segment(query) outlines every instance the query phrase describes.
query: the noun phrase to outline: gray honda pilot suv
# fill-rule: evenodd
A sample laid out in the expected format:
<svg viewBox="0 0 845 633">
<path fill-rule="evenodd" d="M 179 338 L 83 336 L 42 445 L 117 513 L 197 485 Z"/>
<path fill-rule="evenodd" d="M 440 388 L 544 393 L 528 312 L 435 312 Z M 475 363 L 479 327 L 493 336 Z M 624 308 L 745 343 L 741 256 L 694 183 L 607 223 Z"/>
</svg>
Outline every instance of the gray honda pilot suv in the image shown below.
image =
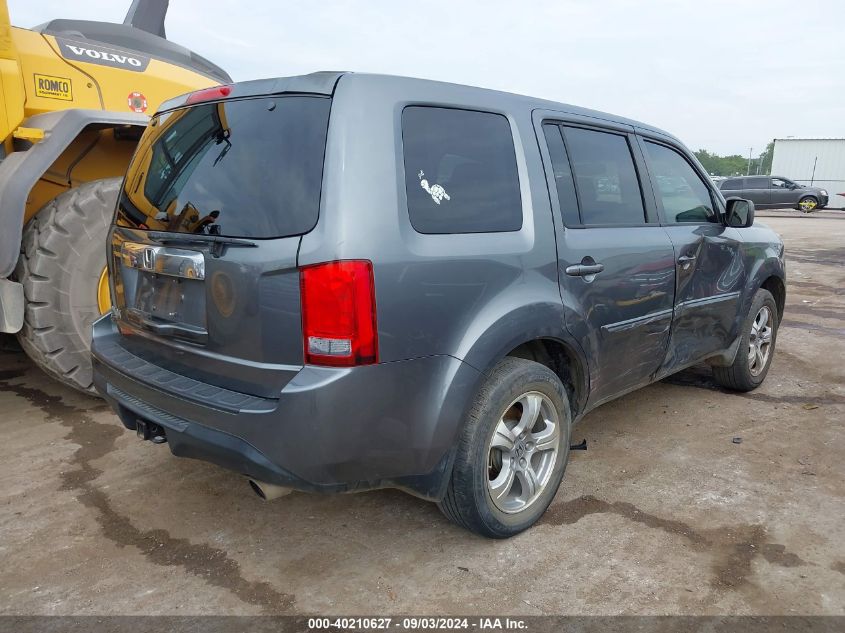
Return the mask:
<svg viewBox="0 0 845 633">
<path fill-rule="evenodd" d="M 486 536 L 507 537 L 526 529 L 542 515 L 556 493 L 568 461 L 572 424 L 603 403 L 702 361 L 711 364 L 716 382 L 732 390 L 751 391 L 763 381 L 771 363 L 785 298 L 784 246 L 775 232 L 754 222 L 753 203 L 723 197 L 680 141 L 649 125 L 559 103 L 469 87 L 405 78 L 337 73 L 318 74 L 213 87 L 169 102 L 152 119 L 123 182 L 113 184 L 117 210 L 107 246 L 113 310 L 95 323 L 92 347 L 96 386 L 128 428 L 182 456 L 206 460 L 246 475 L 259 495 L 270 499 L 289 489 L 336 492 L 395 487 L 436 502 L 451 521 Z"/>
</svg>

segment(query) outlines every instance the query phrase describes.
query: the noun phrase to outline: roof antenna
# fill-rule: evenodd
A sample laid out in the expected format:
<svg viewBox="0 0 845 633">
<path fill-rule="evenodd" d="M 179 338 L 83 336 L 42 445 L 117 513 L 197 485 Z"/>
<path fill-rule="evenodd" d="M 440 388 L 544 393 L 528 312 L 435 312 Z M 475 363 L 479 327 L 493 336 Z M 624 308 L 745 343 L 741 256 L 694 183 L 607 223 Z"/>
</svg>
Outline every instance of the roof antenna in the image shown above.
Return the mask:
<svg viewBox="0 0 845 633">
<path fill-rule="evenodd" d="M 133 0 L 124 20 L 123 24 L 145 31 L 162 38 L 166 39 L 164 23 L 165 18 L 168 8 L 169 0 Z"/>
</svg>

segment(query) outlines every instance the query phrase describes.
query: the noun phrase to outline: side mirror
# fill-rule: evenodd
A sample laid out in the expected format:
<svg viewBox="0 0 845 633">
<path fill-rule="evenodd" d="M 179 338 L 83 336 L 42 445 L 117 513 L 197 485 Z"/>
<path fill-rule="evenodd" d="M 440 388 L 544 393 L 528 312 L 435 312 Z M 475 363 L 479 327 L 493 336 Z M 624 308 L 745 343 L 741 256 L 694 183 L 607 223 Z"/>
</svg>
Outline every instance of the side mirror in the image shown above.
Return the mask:
<svg viewBox="0 0 845 633">
<path fill-rule="evenodd" d="M 735 197 L 731 197 L 726 200 L 725 225 L 738 228 L 744 228 L 753 226 L 755 210 L 754 203 L 750 200 Z"/>
</svg>

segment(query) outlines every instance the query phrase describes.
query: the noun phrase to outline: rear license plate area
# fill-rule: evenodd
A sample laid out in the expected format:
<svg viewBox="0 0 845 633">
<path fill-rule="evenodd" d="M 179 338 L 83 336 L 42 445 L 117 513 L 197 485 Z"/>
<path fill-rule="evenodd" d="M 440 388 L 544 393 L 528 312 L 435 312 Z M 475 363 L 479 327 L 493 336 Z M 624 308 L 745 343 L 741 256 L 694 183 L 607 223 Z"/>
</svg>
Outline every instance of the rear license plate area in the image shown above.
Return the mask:
<svg viewBox="0 0 845 633">
<path fill-rule="evenodd" d="M 140 244 L 124 243 L 122 251 L 121 266 L 124 305 L 123 310 L 125 318 L 135 326 L 160 336 L 185 339 L 197 343 L 204 343 L 207 339 L 206 321 L 205 276 L 203 253 L 181 249 L 171 249 Z"/>
</svg>

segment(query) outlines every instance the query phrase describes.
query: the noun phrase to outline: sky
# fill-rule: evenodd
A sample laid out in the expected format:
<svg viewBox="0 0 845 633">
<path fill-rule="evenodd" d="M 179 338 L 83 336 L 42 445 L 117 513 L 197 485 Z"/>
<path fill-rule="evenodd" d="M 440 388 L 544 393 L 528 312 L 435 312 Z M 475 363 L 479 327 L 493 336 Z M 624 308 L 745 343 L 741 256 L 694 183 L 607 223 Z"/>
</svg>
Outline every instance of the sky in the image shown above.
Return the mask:
<svg viewBox="0 0 845 633">
<path fill-rule="evenodd" d="M 646 122 L 674 133 L 693 150 L 701 148 L 721 154 L 759 154 L 774 137 L 845 137 L 845 2 L 834 0 L 674 0 L 585 0 L 461 1 L 349 0 L 275 1 L 171 0 L 166 23 L 167 38 L 189 48 L 226 69 L 235 81 L 324 70 L 344 70 L 414 76 L 492 88 L 594 108 Z M 131 0 L 87 0 L 83 4 L 54 0 L 8 0 L 13 25 L 27 28 L 58 17 L 121 22 Z"/>
</svg>

